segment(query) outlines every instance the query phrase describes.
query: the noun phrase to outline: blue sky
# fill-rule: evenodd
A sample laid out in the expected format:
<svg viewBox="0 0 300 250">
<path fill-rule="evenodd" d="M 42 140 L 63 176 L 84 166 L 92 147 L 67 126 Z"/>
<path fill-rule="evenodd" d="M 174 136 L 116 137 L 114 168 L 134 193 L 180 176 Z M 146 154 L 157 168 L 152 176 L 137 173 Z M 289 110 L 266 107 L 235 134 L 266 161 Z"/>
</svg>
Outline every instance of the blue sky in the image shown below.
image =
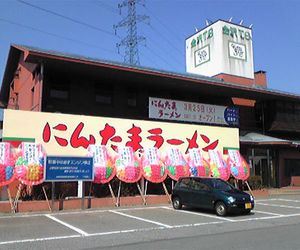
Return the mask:
<svg viewBox="0 0 300 250">
<path fill-rule="evenodd" d="M 138 23 L 138 34 L 146 38 L 146 44 L 139 46 L 140 65 L 162 70 L 185 73 L 185 39 L 195 33 L 195 27 L 199 29 L 205 27 L 205 19 L 215 21 L 219 19 L 227 20 L 232 17 L 232 21 L 237 23 L 244 19 L 244 26 L 253 25 L 254 70 L 267 70 L 268 88 L 299 94 L 300 95 L 299 67 L 300 47 L 300 1 L 294 0 L 188 0 L 144 0 L 145 6 L 138 4 L 137 9 L 137 14 L 149 16 L 149 23 Z M 0 79 L 2 80 L 10 44 L 20 44 L 107 60 L 123 62 L 124 48 L 120 47 L 120 55 L 115 45 L 126 35 L 126 29 L 118 29 L 116 36 L 112 26 L 123 19 L 127 12 L 126 8 L 122 9 L 121 16 L 117 7 L 124 0 L 0 0 Z"/>
</svg>

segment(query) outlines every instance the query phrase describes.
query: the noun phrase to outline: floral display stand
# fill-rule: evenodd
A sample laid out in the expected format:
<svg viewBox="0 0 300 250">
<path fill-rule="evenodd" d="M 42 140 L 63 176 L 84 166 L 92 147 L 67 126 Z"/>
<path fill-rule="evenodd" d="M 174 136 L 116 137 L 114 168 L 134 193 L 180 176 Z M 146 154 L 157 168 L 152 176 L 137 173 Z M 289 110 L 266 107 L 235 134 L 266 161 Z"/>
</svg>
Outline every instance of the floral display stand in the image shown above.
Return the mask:
<svg viewBox="0 0 300 250">
<path fill-rule="evenodd" d="M 242 156 L 239 151 L 240 150 L 228 150 L 228 153 L 227 164 L 230 169 L 230 171 L 232 175 L 236 180 L 240 180 L 246 184 L 248 188 L 250 193 L 253 195 L 253 193 L 247 180 L 250 176 L 250 167 L 246 161 Z"/>
<path fill-rule="evenodd" d="M 230 176 L 230 171 L 227 165 L 227 164 L 223 158 L 222 154 L 217 150 L 209 150 L 208 152 L 209 154 L 209 158 L 210 166 L 212 174 L 213 177 L 220 178 L 225 181 L 229 180 Z"/>
<path fill-rule="evenodd" d="M 102 145 L 89 145 L 88 150 L 88 156 L 89 156 L 93 157 L 94 171 L 94 181 L 91 183 L 90 188 L 90 194 L 92 189 L 93 183 L 102 184 L 108 184 L 109 189 L 115 205 L 117 206 L 118 205 L 116 197 L 111 186 L 110 181 L 114 178 L 116 174 L 116 170 L 113 159 L 108 152 L 106 146 Z"/>
<path fill-rule="evenodd" d="M 147 196 L 147 192 L 148 182 L 157 183 L 162 183 L 163 187 L 164 190 L 169 200 L 171 200 L 170 194 L 168 192 L 164 182 L 167 176 L 167 171 L 161 156 L 158 151 L 159 150 L 155 147 L 151 147 L 147 148 L 144 148 L 144 152 L 142 156 L 141 161 L 143 176 L 146 179 L 144 191 L 145 197 Z"/>
<path fill-rule="evenodd" d="M 15 179 L 15 159 L 10 143 L 5 142 L 1 142 L 0 145 L 0 187 L 6 187 L 8 197 L 11 209 L 11 212 L 15 213 L 16 210 L 14 204 L 9 187 L 8 185 L 14 181 Z"/>
<path fill-rule="evenodd" d="M 116 174 L 117 178 L 120 180 L 119 185 L 117 199 L 117 206 L 120 206 L 120 202 L 121 186 L 122 182 L 129 183 L 136 183 L 138 190 L 143 201 L 143 204 L 146 204 L 146 200 L 143 194 L 139 184 L 138 181 L 141 179 L 142 175 L 142 171 L 139 159 L 136 157 L 132 148 L 127 146 L 123 146 L 125 147 L 118 147 L 118 152 L 115 160 Z"/>
<path fill-rule="evenodd" d="M 46 154 L 41 144 L 33 143 L 22 142 L 16 152 L 16 159 L 15 163 L 16 179 L 20 181 L 14 203 L 14 207 L 16 210 L 17 205 L 23 185 L 27 186 L 30 191 L 34 185 L 38 185 L 44 182 L 44 162 Z M 52 211 L 46 192 L 44 187 L 42 187 L 44 194 L 48 204 L 49 210 Z"/>
</svg>

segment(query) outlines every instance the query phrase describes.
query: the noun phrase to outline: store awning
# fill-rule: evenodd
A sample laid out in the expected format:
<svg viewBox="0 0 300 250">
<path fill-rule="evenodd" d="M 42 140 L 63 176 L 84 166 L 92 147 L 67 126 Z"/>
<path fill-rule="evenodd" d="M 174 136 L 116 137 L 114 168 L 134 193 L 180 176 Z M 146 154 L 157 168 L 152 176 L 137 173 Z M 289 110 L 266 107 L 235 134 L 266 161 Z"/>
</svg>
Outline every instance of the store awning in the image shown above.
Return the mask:
<svg viewBox="0 0 300 250">
<path fill-rule="evenodd" d="M 265 135 L 259 133 L 255 133 L 251 132 L 244 135 L 240 135 L 239 138 L 241 144 L 245 144 L 264 145 L 284 145 L 293 146 L 295 147 L 300 146 L 300 142 L 298 141 L 289 140 L 283 139 L 278 138 Z"/>
</svg>

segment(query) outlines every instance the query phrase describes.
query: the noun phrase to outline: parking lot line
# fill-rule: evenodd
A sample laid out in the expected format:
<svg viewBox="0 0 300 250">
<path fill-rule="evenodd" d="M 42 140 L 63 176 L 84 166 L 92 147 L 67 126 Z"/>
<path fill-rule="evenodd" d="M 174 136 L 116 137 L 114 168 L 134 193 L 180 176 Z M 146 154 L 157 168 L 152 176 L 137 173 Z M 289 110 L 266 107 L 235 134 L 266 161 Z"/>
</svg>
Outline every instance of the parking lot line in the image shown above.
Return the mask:
<svg viewBox="0 0 300 250">
<path fill-rule="evenodd" d="M 148 210 L 161 208 L 163 206 L 154 206 L 150 207 L 147 206 L 143 207 L 136 207 L 122 208 L 114 209 L 114 211 L 128 211 L 143 210 Z"/>
<path fill-rule="evenodd" d="M 187 224 L 175 225 L 171 227 L 173 228 L 178 228 L 191 227 L 195 227 L 207 225 L 219 224 L 226 223 L 225 221 L 216 221 L 212 222 L 207 222 L 199 223 Z"/>
<path fill-rule="evenodd" d="M 90 235 L 88 233 L 80 229 L 58 219 L 51 215 L 47 214 L 48 215 L 44 215 L 48 218 L 50 218 L 50 219 L 55 221 L 73 230 L 84 236 Z"/>
<path fill-rule="evenodd" d="M 270 199 L 257 199 L 255 200 L 256 204 L 257 202 L 268 201 L 274 201 L 279 199 L 275 198 L 272 198 Z"/>
<path fill-rule="evenodd" d="M 101 209 L 103 210 L 97 209 L 99 210 L 89 210 L 69 211 L 61 211 L 53 212 L 50 214 L 54 216 L 57 215 L 63 215 L 82 214 L 86 214 L 101 213 L 108 212 L 112 209 Z M 15 218 L 22 218 L 35 217 L 44 216 L 49 213 L 36 213 L 32 214 L 9 214 L 1 216 L 0 215 L 0 219 Z M 149 210 L 154 209 L 161 208 L 161 206 L 153 206 L 149 207 L 137 207 L 131 208 L 133 207 L 127 208 L 119 208 L 115 210 L 117 211 L 122 211 L 141 210 Z"/>
<path fill-rule="evenodd" d="M 294 206 L 284 205 L 274 204 L 266 203 L 262 203 L 258 202 L 260 203 L 257 202 L 256 204 L 261 205 L 275 207 L 287 208 L 296 209 L 300 209 L 300 207 Z"/>
<path fill-rule="evenodd" d="M 100 232 L 92 233 L 88 234 L 80 229 L 73 226 L 58 219 L 51 215 L 47 214 L 43 215 L 75 231 L 80 234 L 64 236 L 49 237 L 37 238 L 33 238 L 16 240 L 4 241 L 0 242 L 0 246 L 3 245 L 10 245 L 22 243 L 35 242 L 47 241 L 56 240 L 77 238 L 84 237 L 88 237 L 103 236 L 108 235 L 132 233 L 139 232 L 145 232 L 155 230 L 164 230 L 189 227 L 193 227 L 209 225 L 226 223 L 228 222 L 235 223 L 251 221 L 260 221 L 276 219 L 287 218 L 291 217 L 300 216 L 300 213 L 283 215 L 278 214 L 269 212 L 253 210 L 258 213 L 262 213 L 272 215 L 269 216 L 254 218 L 230 219 L 197 212 L 190 211 L 184 210 L 173 210 L 173 208 L 165 206 L 158 207 L 159 208 L 167 209 L 172 210 L 175 212 L 179 212 L 196 215 L 219 219 L 219 221 L 205 222 L 194 223 L 188 224 L 183 224 L 170 226 L 170 225 L 160 223 L 156 221 L 149 220 L 142 218 L 126 214 L 119 211 L 109 210 L 105 210 L 110 212 L 131 218 L 151 223 L 158 225 L 157 227 L 129 229 L 112 231 Z M 276 206 L 278 205 L 270 204 L 272 205 Z"/>
<path fill-rule="evenodd" d="M 254 213 L 258 213 L 272 215 L 277 216 L 281 216 L 282 214 L 275 213 L 262 211 L 258 210 L 253 210 Z"/>
<path fill-rule="evenodd" d="M 235 222 L 235 223 L 239 222 L 254 221 L 264 220 L 275 219 L 282 218 L 285 216 L 283 215 L 280 215 L 276 216 L 271 216 L 261 217 L 251 218 L 247 218 L 234 220 L 231 222 Z"/>
<path fill-rule="evenodd" d="M 109 212 L 121 215 L 122 216 L 128 217 L 131 218 L 138 220 L 139 220 L 150 223 L 165 227 L 166 228 L 171 228 L 172 226 L 158 222 L 151 220 L 145 219 L 143 218 L 130 215 L 120 212 L 112 210 L 109 211 Z"/>
<path fill-rule="evenodd" d="M 161 208 L 177 211 L 175 212 L 180 212 L 184 213 L 197 215 L 205 217 L 217 219 L 222 220 L 233 222 L 235 220 L 232 220 L 227 218 L 215 216 L 211 215 L 198 212 L 194 212 L 185 210 L 175 210 L 169 207 L 163 207 Z"/>
<path fill-rule="evenodd" d="M 0 242 L 0 245 L 6 245 L 10 244 L 23 243 L 34 242 L 43 241 L 58 240 L 62 239 L 77 238 L 81 237 L 83 236 L 76 234 L 78 235 L 61 236 L 52 237 L 38 238 L 29 239 L 19 240 L 6 241 Z"/>
<path fill-rule="evenodd" d="M 0 219 L 15 218 L 24 218 L 39 217 L 46 215 L 44 214 L 6 214 L 8 215 L 0 216 Z"/>
<path fill-rule="evenodd" d="M 89 234 L 89 238 L 91 236 L 101 236 L 117 234 L 131 233 L 138 232 L 142 232 L 155 230 L 159 230 L 166 229 L 166 227 L 164 227 L 160 226 L 160 227 L 141 228 L 133 229 L 123 230 L 111 231 L 105 232 L 93 233 Z"/>
<path fill-rule="evenodd" d="M 284 199 L 279 198 L 279 199 L 276 200 L 283 201 L 292 202 L 299 203 L 300 201 L 298 200 Z"/>
</svg>

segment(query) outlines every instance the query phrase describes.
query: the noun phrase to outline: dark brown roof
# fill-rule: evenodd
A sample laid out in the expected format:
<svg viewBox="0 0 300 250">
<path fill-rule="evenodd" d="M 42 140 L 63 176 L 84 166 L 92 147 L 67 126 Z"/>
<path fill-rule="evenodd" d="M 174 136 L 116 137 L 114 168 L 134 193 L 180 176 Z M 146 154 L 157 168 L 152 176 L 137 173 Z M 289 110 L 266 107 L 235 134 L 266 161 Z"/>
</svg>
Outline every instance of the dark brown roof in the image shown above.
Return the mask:
<svg viewBox="0 0 300 250">
<path fill-rule="evenodd" d="M 120 74 L 124 73 L 125 79 L 129 75 L 125 73 L 130 73 L 130 77 L 138 77 L 147 78 L 147 80 L 152 79 L 163 81 L 164 84 L 173 83 L 179 88 L 187 86 L 203 93 L 209 93 L 213 95 L 218 95 L 245 98 L 256 100 L 283 100 L 300 102 L 300 95 L 285 92 L 256 86 L 253 87 L 240 85 L 223 81 L 215 78 L 189 74 L 183 74 L 136 66 L 127 65 L 122 63 L 114 62 L 70 54 L 36 48 L 27 46 L 17 45 L 11 45 L 9 53 L 0 93 L 0 102 L 7 103 L 9 92 L 9 87 L 14 75 L 18 62 L 21 53 L 24 53 L 25 61 L 34 63 L 47 62 L 47 64 L 62 63 L 67 63 L 69 68 L 80 68 L 85 70 L 88 67 L 93 68 L 94 71 L 101 68 L 103 70 L 117 70 Z"/>
</svg>

